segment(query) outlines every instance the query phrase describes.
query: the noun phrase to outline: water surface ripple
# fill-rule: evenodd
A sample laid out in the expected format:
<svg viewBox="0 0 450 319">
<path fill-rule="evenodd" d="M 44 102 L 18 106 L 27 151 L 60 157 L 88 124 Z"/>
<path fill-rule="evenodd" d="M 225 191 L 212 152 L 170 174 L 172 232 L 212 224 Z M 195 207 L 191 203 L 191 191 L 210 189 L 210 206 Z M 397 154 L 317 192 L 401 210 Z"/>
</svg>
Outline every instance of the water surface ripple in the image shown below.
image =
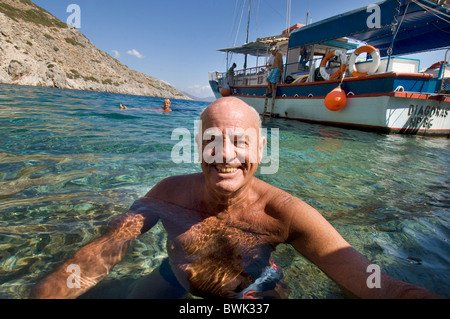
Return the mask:
<svg viewBox="0 0 450 319">
<path fill-rule="evenodd" d="M 27 298 L 30 285 L 101 233 L 106 222 L 128 209 L 135 199 L 143 195 L 160 180 L 170 175 L 200 172 L 199 164 L 193 163 L 173 164 L 170 151 L 178 141 L 170 139 L 174 128 L 187 128 L 193 135 L 194 121 L 207 103 L 190 101 L 172 100 L 172 114 L 148 111 L 149 108 L 161 108 L 163 99 L 112 94 L 0 85 L 0 298 Z M 295 195 L 317 208 L 355 248 L 396 278 L 426 287 L 445 297 L 450 297 L 449 211 L 450 205 L 450 140 L 385 135 L 347 130 L 278 119 L 265 119 L 264 126 L 269 130 L 279 128 L 279 168 L 277 174 L 257 176 Z M 289 298 L 346 298 L 340 289 L 319 270 L 287 245 L 281 245 L 273 256 L 284 269 L 291 291 Z M 105 282 L 124 281 L 148 274 L 165 258 L 165 232 L 158 224 L 153 230 L 136 240 L 127 256 L 106 278 Z M 125 112 L 118 109 L 119 102 L 130 107 Z"/>
</svg>

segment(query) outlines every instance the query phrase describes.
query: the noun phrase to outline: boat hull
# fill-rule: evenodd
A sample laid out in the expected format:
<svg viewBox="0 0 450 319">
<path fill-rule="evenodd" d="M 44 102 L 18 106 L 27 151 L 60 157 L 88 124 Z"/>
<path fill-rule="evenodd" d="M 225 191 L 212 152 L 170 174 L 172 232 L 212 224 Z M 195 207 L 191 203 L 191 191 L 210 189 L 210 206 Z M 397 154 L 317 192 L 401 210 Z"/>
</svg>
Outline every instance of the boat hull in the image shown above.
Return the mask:
<svg viewBox="0 0 450 319">
<path fill-rule="evenodd" d="M 328 81 L 320 83 L 297 85 L 279 85 L 275 100 L 273 116 L 282 118 L 369 131 L 415 135 L 450 137 L 450 98 L 444 95 L 427 93 L 427 91 L 435 91 L 434 87 L 440 84 L 436 82 L 430 82 L 428 77 L 419 77 L 419 82 L 417 77 L 391 76 L 373 77 L 373 81 L 351 79 L 350 81 L 344 82 L 342 86 L 347 94 L 347 103 L 343 109 L 338 111 L 330 111 L 324 106 L 325 95 L 338 85 L 338 81 Z M 265 86 L 249 86 L 231 87 L 234 96 L 239 98 L 255 108 L 262 115 L 264 111 L 265 97 L 264 98 Z M 220 86 L 217 82 L 210 84 L 217 98 L 220 98 Z M 271 112 L 271 98 L 267 104 L 267 112 Z M 405 87 L 415 93 L 406 91 Z"/>
<path fill-rule="evenodd" d="M 341 111 L 329 111 L 324 104 L 324 99 L 290 99 L 276 98 L 273 116 L 289 119 L 335 126 L 387 133 L 395 133 L 415 135 L 442 136 L 449 137 L 450 130 L 449 106 L 442 101 L 432 100 L 426 100 L 418 98 L 407 98 L 396 96 L 378 96 L 374 97 L 348 97 L 346 106 Z M 255 108 L 259 113 L 263 115 L 265 99 L 261 97 L 236 96 Z M 270 102 L 268 108 L 270 112 Z"/>
</svg>

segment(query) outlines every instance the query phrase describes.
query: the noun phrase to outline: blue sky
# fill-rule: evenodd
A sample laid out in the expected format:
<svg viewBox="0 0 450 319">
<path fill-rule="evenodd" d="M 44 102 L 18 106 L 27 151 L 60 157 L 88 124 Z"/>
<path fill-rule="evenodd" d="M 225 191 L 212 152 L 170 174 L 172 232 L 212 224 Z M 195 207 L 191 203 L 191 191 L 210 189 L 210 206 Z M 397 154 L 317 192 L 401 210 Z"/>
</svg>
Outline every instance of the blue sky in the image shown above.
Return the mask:
<svg viewBox="0 0 450 319">
<path fill-rule="evenodd" d="M 79 30 L 100 49 L 115 57 L 122 63 L 133 69 L 169 83 L 178 89 L 199 97 L 205 97 L 213 95 L 208 83 L 208 71 L 226 71 L 226 54 L 215 50 L 245 43 L 246 33 L 248 0 L 78 0 L 31 0 L 65 22 L 71 13 L 66 11 L 70 4 L 77 4 L 81 10 L 81 26 Z M 287 0 L 251 0 L 252 8 L 250 20 L 249 40 L 253 42 L 256 38 L 280 34 L 287 26 Z M 326 0 L 291 0 L 290 25 L 306 22 L 306 14 L 309 9 L 309 17 L 315 22 L 337 14 L 378 2 L 361 0 L 332 1 Z M 428 66 L 444 58 L 444 51 L 437 51 L 426 55 L 420 66 Z M 237 61 L 239 67 L 244 62 Z"/>
</svg>

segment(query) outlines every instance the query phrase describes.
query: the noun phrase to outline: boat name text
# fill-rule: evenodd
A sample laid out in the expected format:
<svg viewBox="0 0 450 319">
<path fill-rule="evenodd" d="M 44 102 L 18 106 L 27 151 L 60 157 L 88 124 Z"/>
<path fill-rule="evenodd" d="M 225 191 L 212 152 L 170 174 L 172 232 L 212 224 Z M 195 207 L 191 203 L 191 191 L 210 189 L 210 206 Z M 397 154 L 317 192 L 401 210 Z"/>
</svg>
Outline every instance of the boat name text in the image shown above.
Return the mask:
<svg viewBox="0 0 450 319">
<path fill-rule="evenodd" d="M 449 111 L 449 107 L 439 107 L 427 105 L 426 106 L 422 105 L 415 105 L 411 104 L 408 111 L 409 121 L 410 126 L 418 127 L 422 126 L 425 128 L 431 128 L 433 124 L 433 118 L 447 118 Z"/>
</svg>

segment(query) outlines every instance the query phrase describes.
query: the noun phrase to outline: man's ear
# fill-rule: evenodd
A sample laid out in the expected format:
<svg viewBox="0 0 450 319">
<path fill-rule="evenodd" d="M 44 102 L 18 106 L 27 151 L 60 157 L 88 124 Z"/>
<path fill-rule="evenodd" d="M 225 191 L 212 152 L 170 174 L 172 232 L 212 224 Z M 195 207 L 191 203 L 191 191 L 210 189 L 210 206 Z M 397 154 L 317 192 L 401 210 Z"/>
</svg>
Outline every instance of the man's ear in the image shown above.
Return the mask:
<svg viewBox="0 0 450 319">
<path fill-rule="evenodd" d="M 200 133 L 197 133 L 195 136 L 195 142 L 197 143 L 198 155 L 198 161 L 201 162 L 202 160 L 202 138 Z"/>
</svg>

